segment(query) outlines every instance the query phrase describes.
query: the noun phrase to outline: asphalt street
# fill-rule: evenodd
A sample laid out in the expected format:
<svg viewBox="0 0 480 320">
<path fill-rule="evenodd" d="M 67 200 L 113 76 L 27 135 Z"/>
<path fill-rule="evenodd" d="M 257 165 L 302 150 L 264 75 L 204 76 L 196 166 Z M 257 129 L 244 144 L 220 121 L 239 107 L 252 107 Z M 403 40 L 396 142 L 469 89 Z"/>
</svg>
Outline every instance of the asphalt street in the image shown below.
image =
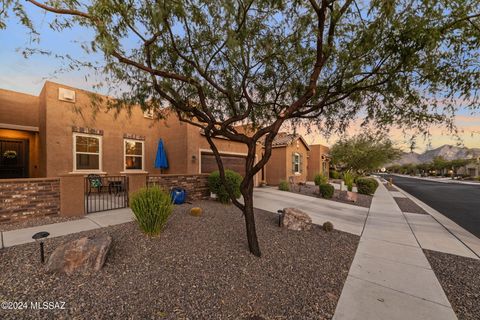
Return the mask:
<svg viewBox="0 0 480 320">
<path fill-rule="evenodd" d="M 404 177 L 384 175 L 386 179 L 392 176 L 394 185 L 396 185 L 446 216 L 473 234 L 480 238 L 480 186 L 472 185 L 449 183 L 444 183 Z"/>
</svg>

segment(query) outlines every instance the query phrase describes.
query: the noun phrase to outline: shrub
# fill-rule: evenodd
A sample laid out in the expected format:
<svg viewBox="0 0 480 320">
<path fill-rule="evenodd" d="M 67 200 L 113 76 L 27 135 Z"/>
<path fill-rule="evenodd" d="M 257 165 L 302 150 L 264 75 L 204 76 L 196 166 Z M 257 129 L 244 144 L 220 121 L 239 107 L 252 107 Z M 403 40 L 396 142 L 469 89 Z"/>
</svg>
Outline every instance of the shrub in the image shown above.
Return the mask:
<svg viewBox="0 0 480 320">
<path fill-rule="evenodd" d="M 328 199 L 332 198 L 334 193 L 334 186 L 330 184 L 322 184 L 319 186 L 319 190 L 322 197 Z"/>
<path fill-rule="evenodd" d="M 375 179 L 371 178 L 359 178 L 357 181 L 357 187 L 358 193 L 363 194 L 369 195 L 373 195 L 378 187 L 378 183 Z"/>
<path fill-rule="evenodd" d="M 208 179 L 209 191 L 216 194 L 218 200 L 222 203 L 229 203 L 231 200 L 229 195 L 227 189 L 221 180 L 219 171 L 218 170 L 211 173 Z M 228 187 L 233 193 L 236 199 L 240 198 L 241 194 L 240 189 L 240 185 L 243 179 L 241 175 L 236 172 L 232 170 L 226 169 L 225 172 L 225 177 L 226 183 Z"/>
<path fill-rule="evenodd" d="M 346 186 L 348 191 L 352 191 L 353 190 L 354 176 L 352 173 L 347 171 L 348 172 L 345 172 L 343 176 L 343 180 Z"/>
<path fill-rule="evenodd" d="M 289 185 L 287 181 L 283 180 L 281 180 L 279 184 L 278 189 L 282 191 L 289 191 Z"/>
<path fill-rule="evenodd" d="M 318 186 L 322 184 L 327 184 L 328 182 L 328 177 L 322 174 L 319 174 L 319 173 L 315 175 L 314 180 L 315 185 Z"/>
<path fill-rule="evenodd" d="M 335 179 L 340 179 L 340 174 L 339 172 L 335 170 L 331 170 L 330 173 L 330 178 Z"/>
<path fill-rule="evenodd" d="M 130 206 L 135 216 L 137 222 L 141 230 L 146 234 L 150 236 L 154 236 L 159 234 L 167 222 L 167 221 L 173 210 L 173 205 L 171 197 L 169 193 L 157 187 L 151 187 L 149 188 L 143 188 L 132 195 L 130 202 Z"/>
<path fill-rule="evenodd" d="M 333 224 L 329 221 L 326 221 L 322 226 L 324 231 L 329 232 L 333 230 L 334 228 Z"/>
<path fill-rule="evenodd" d="M 203 208 L 198 207 L 194 207 L 190 209 L 190 214 L 193 216 L 199 216 L 201 215 L 203 210 L 201 209 Z"/>
</svg>

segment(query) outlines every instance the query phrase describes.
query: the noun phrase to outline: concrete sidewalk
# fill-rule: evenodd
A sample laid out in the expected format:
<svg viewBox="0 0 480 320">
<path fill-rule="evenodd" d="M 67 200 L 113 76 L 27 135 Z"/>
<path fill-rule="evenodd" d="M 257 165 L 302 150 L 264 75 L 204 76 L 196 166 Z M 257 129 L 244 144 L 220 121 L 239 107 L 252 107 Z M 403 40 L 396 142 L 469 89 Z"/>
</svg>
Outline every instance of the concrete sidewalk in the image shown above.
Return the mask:
<svg viewBox="0 0 480 320">
<path fill-rule="evenodd" d="M 126 208 L 124 209 L 120 209 L 95 213 L 89 214 L 83 218 L 76 220 L 27 228 L 1 232 L 0 235 L 0 248 L 13 246 L 33 242 L 32 235 L 41 231 L 46 231 L 50 233 L 49 239 L 50 238 L 76 233 L 129 222 L 135 220 L 131 209 Z"/>
<path fill-rule="evenodd" d="M 407 220 L 386 188 L 381 183 L 375 194 L 360 242 L 335 312 L 334 319 L 338 320 L 357 319 L 436 319 L 457 319 L 455 314 L 441 286 L 429 264 Z"/>
<path fill-rule="evenodd" d="M 255 188 L 254 193 L 254 206 L 255 208 L 276 213 L 278 209 L 282 209 L 286 207 L 296 207 L 306 212 L 312 218 L 312 222 L 316 224 L 322 224 L 326 221 L 331 221 L 334 225 L 336 229 L 358 235 L 362 233 L 363 228 L 369 209 L 353 205 L 313 197 L 279 190 L 276 188 L 263 187 L 265 188 Z"/>
</svg>

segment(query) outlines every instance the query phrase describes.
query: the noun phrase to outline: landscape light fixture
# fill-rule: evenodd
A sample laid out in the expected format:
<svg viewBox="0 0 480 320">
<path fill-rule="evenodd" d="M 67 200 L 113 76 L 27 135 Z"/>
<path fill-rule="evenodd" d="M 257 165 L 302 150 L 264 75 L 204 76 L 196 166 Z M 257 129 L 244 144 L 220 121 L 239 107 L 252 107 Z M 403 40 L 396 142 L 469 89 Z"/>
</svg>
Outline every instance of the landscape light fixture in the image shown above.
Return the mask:
<svg viewBox="0 0 480 320">
<path fill-rule="evenodd" d="M 284 214 L 285 214 L 284 210 L 280 209 L 278 211 L 277 209 L 278 221 L 278 226 L 281 227 L 283 223 Z"/>
<path fill-rule="evenodd" d="M 49 232 L 43 231 L 36 233 L 31 237 L 40 244 L 40 259 L 42 264 L 43 264 L 45 260 L 44 255 L 44 239 L 48 237 L 50 235 Z"/>
</svg>

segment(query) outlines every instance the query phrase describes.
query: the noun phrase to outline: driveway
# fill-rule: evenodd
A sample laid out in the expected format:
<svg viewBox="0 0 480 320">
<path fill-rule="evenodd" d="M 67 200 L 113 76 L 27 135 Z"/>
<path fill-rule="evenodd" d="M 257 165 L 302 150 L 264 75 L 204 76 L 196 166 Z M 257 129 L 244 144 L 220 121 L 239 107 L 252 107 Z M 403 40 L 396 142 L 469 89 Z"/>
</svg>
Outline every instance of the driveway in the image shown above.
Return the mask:
<svg viewBox="0 0 480 320">
<path fill-rule="evenodd" d="M 273 212 L 288 207 L 295 207 L 300 209 L 307 213 L 312 218 L 312 222 L 320 225 L 327 221 L 331 221 L 336 229 L 357 235 L 361 235 L 368 212 L 367 208 L 317 198 L 279 190 L 275 188 L 264 187 L 254 189 L 254 207 L 263 210 Z"/>
<path fill-rule="evenodd" d="M 472 185 L 429 181 L 421 179 L 385 175 L 385 179 L 393 177 L 393 183 L 420 200 L 424 202 L 479 238 L 480 238 L 480 185 Z"/>
</svg>

